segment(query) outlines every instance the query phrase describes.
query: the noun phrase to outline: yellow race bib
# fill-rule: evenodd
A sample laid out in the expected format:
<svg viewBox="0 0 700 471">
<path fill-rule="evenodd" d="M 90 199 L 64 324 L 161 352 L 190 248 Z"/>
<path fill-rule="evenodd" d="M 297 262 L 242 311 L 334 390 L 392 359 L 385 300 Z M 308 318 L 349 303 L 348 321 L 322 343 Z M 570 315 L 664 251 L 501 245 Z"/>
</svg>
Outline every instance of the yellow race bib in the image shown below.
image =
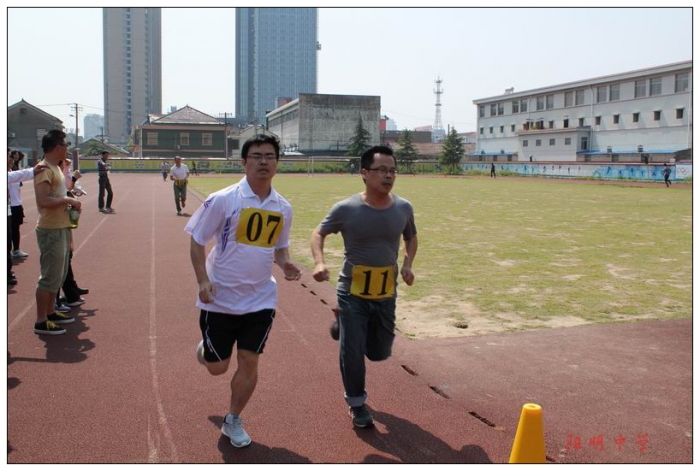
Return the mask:
<svg viewBox="0 0 700 471">
<path fill-rule="evenodd" d="M 253 246 L 269 248 L 275 245 L 283 229 L 283 220 L 282 213 L 278 212 L 265 210 L 251 207 L 242 210 L 239 218 L 236 236 L 239 243 Z"/>
<path fill-rule="evenodd" d="M 366 299 L 383 299 L 393 297 L 395 292 L 395 271 L 394 266 L 376 267 L 357 265 L 353 267 L 350 293 L 355 296 Z"/>
</svg>

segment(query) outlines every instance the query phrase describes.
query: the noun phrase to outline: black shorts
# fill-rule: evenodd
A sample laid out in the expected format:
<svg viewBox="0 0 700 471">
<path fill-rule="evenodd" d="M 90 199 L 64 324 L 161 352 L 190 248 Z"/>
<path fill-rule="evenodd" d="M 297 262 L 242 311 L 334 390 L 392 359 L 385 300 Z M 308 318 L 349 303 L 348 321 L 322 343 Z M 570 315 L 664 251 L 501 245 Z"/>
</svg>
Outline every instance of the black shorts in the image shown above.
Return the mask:
<svg viewBox="0 0 700 471">
<path fill-rule="evenodd" d="M 18 206 L 12 206 L 11 209 L 12 221 L 14 225 L 22 225 L 25 217 L 22 204 Z"/>
<path fill-rule="evenodd" d="M 201 310 L 200 317 L 200 327 L 204 344 L 204 357 L 207 362 L 216 362 L 225 360 L 231 357 L 234 344 L 238 341 L 238 349 L 251 351 L 257 354 L 262 354 L 275 316 L 275 309 L 266 309 L 259 311 L 242 315 L 235 315 Z"/>
</svg>

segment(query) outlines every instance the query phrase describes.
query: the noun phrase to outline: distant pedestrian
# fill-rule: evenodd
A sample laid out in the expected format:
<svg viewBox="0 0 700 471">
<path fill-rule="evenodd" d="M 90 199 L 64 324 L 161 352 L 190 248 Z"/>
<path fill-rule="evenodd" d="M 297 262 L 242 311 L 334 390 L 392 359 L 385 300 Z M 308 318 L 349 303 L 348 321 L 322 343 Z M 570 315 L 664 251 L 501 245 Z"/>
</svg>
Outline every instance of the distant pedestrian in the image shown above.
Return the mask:
<svg viewBox="0 0 700 471">
<path fill-rule="evenodd" d="M 163 181 L 164 182 L 168 181 L 167 180 L 169 169 L 170 168 L 168 163 L 169 162 L 165 161 L 161 164 L 161 170 Z"/>
<path fill-rule="evenodd" d="M 669 168 L 665 162 L 664 164 L 664 169 L 663 171 L 664 181 L 667 187 L 671 186 L 670 175 L 671 175 L 671 171 L 670 166 Z"/>
<path fill-rule="evenodd" d="M 275 261 L 287 280 L 291 281 L 300 279 L 301 270 L 291 259 L 288 248 L 292 221 L 292 206 L 272 186 L 279 159 L 279 142 L 272 136 L 259 135 L 244 143 L 241 154 L 245 177 L 235 184 L 211 194 L 195 213 L 184 230 L 191 235 L 190 255 L 198 286 L 197 306 L 201 309 L 199 321 L 202 338 L 196 349 L 198 361 L 205 366 L 211 375 L 221 375 L 227 372 L 232 357 L 234 344 L 237 344 L 236 371 L 230 384 L 230 404 L 220 431 L 230 439 L 232 445 L 239 448 L 251 444 L 251 438 L 242 427 L 241 414 L 255 390 L 258 379 L 258 364 L 274 320 L 278 299 L 277 283 L 271 272 Z M 212 239 L 216 243 L 206 257 L 205 247 Z"/>
<path fill-rule="evenodd" d="M 170 178 L 174 183 L 173 187 L 174 189 L 174 195 L 176 204 L 177 216 L 182 215 L 182 209 L 186 206 L 187 190 L 189 171 L 186 165 L 182 164 L 182 158 L 176 155 L 175 160 L 175 165 L 170 170 Z"/>
<path fill-rule="evenodd" d="M 112 207 L 113 193 L 109 177 L 109 172 L 111 169 L 111 165 L 108 161 L 110 155 L 108 151 L 102 151 L 101 158 L 97 161 L 98 177 L 99 188 L 98 199 L 98 211 L 108 214 L 115 213 Z M 107 195 L 106 204 L 105 206 L 105 191 Z"/>
<path fill-rule="evenodd" d="M 198 172 L 195 161 L 193 160 L 191 161 L 192 167 L 192 173 L 194 173 L 195 177 L 198 177 Z"/>
<path fill-rule="evenodd" d="M 490 169 L 490 177 L 492 178 L 496 178 L 496 170 L 495 165 L 492 161 Z"/>
</svg>

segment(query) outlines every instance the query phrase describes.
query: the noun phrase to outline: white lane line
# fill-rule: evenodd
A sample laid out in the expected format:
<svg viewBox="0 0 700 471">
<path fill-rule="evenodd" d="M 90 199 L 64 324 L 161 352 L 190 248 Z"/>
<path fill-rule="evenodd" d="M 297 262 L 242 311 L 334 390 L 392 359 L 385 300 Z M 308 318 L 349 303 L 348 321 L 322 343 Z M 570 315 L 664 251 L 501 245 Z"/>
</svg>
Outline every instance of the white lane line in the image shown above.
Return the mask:
<svg viewBox="0 0 700 471">
<path fill-rule="evenodd" d="M 170 462 L 178 462 L 177 450 L 170 431 L 159 391 L 158 375 L 157 370 L 157 345 L 156 341 L 157 337 L 156 326 L 156 255 L 155 188 L 152 193 L 152 220 L 151 253 L 150 300 L 149 325 L 149 351 L 152 385 L 153 392 L 156 403 L 160 433 L 165 437 L 165 444 L 169 446 L 170 450 Z M 149 446 L 148 461 L 152 463 L 159 461 L 159 457 L 160 451 L 158 447 L 160 440 L 149 439 Z"/>
</svg>

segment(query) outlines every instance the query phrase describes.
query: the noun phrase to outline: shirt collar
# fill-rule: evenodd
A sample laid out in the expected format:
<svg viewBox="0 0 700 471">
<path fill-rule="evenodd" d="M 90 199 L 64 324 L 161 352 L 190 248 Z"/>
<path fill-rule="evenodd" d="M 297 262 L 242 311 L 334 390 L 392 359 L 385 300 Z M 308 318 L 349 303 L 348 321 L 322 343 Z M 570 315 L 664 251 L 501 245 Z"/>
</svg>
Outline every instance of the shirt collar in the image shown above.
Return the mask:
<svg viewBox="0 0 700 471">
<path fill-rule="evenodd" d="M 240 184 L 243 196 L 247 198 L 258 198 L 258 196 L 254 193 L 247 180 L 245 176 L 241 179 Z M 262 202 L 264 203 L 268 201 L 279 202 L 278 194 L 275 190 L 273 186 L 271 186 L 271 190 L 270 195 Z"/>
</svg>

